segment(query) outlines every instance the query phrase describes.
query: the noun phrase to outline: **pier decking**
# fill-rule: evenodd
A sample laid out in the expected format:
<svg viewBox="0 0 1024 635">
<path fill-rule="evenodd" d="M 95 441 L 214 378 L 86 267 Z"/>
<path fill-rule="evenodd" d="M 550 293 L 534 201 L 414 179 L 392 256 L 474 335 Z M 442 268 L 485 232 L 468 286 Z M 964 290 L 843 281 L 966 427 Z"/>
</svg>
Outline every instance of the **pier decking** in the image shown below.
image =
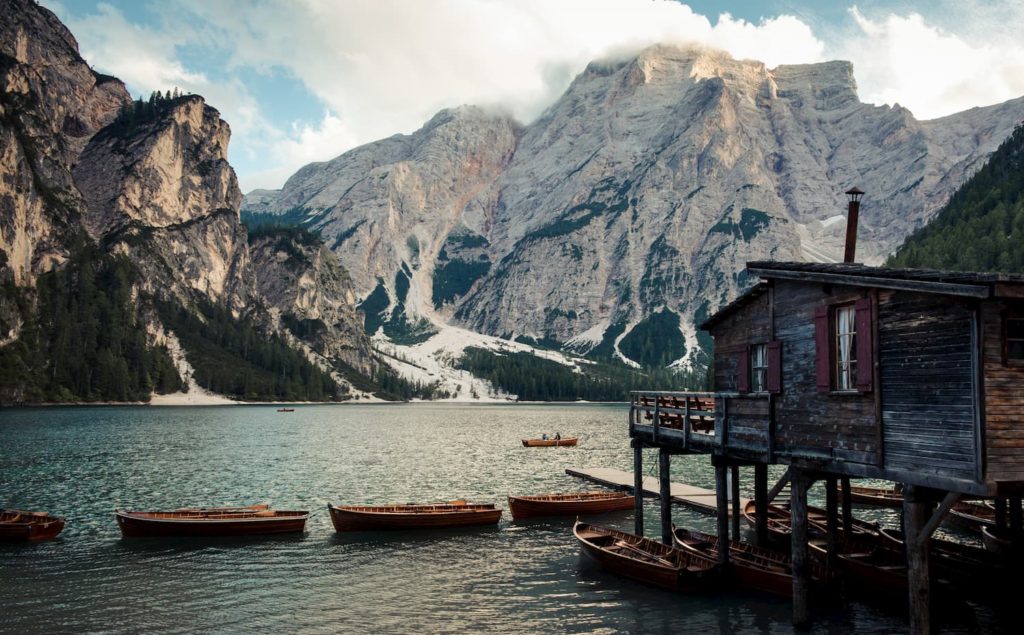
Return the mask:
<svg viewBox="0 0 1024 635">
<path fill-rule="evenodd" d="M 670 483 L 671 502 L 684 505 L 705 513 L 716 514 L 716 491 L 680 483 Z M 620 490 L 634 492 L 633 476 L 631 472 L 609 468 L 592 468 L 586 469 L 566 468 L 566 474 Z M 660 497 L 660 483 L 657 477 L 645 477 L 643 481 L 642 491 L 645 496 L 652 497 Z M 750 499 L 740 498 L 740 508 L 744 508 Z"/>
</svg>

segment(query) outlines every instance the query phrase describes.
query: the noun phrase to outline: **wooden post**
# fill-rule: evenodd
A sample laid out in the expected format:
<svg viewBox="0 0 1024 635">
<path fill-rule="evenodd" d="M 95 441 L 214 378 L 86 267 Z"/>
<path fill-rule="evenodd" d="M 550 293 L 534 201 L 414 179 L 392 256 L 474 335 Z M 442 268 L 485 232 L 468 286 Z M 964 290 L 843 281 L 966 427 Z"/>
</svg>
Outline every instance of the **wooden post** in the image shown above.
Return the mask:
<svg viewBox="0 0 1024 635">
<path fill-rule="evenodd" d="M 1011 534 L 1015 541 L 1020 534 L 1022 529 L 1022 497 L 1018 494 L 1008 498 L 1009 508 L 1009 526 Z"/>
<path fill-rule="evenodd" d="M 715 464 L 716 492 L 717 532 L 720 545 L 728 545 L 729 538 L 728 515 L 727 464 Z M 728 562 L 729 548 L 719 548 L 719 562 L 723 564 Z"/>
<path fill-rule="evenodd" d="M 850 480 L 848 476 L 841 479 L 842 487 L 842 510 L 843 526 L 845 535 L 850 536 L 853 534 L 852 509 L 852 494 L 850 486 Z"/>
<path fill-rule="evenodd" d="M 643 444 L 641 440 L 637 439 L 633 439 L 631 443 L 634 450 L 634 494 L 635 498 L 634 511 L 635 520 L 634 529 L 634 533 L 639 536 L 644 536 L 643 491 Z"/>
<path fill-rule="evenodd" d="M 837 558 L 839 543 L 839 526 L 838 505 L 837 478 L 834 476 L 828 476 L 825 481 L 826 495 L 827 537 L 828 566 L 830 571 L 834 571 L 837 564 Z"/>
<path fill-rule="evenodd" d="M 740 474 L 738 465 L 733 465 L 731 473 L 732 480 L 731 487 L 731 521 L 733 539 L 738 541 L 741 539 L 740 532 L 741 523 L 740 494 Z"/>
<path fill-rule="evenodd" d="M 916 486 L 908 486 L 904 490 L 903 516 L 904 534 L 908 572 L 910 633 L 914 635 L 927 635 L 930 631 L 930 601 L 928 536 L 922 534 L 932 507 Z"/>
<path fill-rule="evenodd" d="M 807 478 L 801 470 L 791 469 L 791 542 L 793 601 L 793 625 L 799 627 L 804 626 L 808 621 L 809 616 L 808 607 L 809 572 L 808 553 Z"/>
<path fill-rule="evenodd" d="M 670 456 L 668 448 L 662 447 L 659 451 L 659 472 L 661 527 L 663 544 L 672 545 L 671 489 L 670 472 Z"/>
<path fill-rule="evenodd" d="M 756 525 L 755 529 L 757 545 L 763 548 L 767 546 L 768 535 L 767 530 L 767 517 L 768 497 L 767 482 L 768 478 L 767 469 L 767 464 L 761 463 L 757 463 L 754 468 L 755 474 L 755 495 Z"/>
</svg>

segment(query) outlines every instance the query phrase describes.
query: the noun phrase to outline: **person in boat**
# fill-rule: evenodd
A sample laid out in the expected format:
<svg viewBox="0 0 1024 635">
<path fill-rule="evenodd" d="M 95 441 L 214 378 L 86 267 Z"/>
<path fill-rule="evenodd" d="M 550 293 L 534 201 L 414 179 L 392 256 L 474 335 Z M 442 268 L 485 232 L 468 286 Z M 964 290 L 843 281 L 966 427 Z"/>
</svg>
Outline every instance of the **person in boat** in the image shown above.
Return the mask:
<svg viewBox="0 0 1024 635">
<path fill-rule="evenodd" d="M 561 439 L 560 432 L 556 432 L 554 439 L 557 441 Z"/>
<path fill-rule="evenodd" d="M 547 440 L 548 438 L 548 437 L 547 433 L 542 433 L 542 440 Z"/>
</svg>

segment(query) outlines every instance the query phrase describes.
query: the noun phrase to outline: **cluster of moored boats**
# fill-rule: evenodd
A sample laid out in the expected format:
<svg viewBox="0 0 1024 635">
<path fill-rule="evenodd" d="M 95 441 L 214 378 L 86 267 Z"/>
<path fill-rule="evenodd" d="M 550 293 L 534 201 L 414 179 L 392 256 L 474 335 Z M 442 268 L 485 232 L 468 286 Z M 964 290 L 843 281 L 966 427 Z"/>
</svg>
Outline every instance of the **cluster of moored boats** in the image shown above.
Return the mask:
<svg viewBox="0 0 1024 635">
<path fill-rule="evenodd" d="M 139 511 L 115 510 L 115 516 L 123 537 L 196 536 L 239 536 L 302 532 L 311 512 L 274 510 L 264 503 L 245 507 L 183 508 L 164 511 Z M 335 531 L 362 531 L 453 528 L 497 524 L 504 511 L 492 503 L 471 503 L 460 499 L 443 503 L 366 505 L 327 505 Z M 557 493 L 508 497 L 509 508 L 514 519 L 561 515 L 590 515 L 633 508 L 634 496 L 618 492 L 596 492 Z M 55 538 L 64 527 L 65 520 L 42 512 L 0 511 L 0 539 L 38 541 Z"/>
<path fill-rule="evenodd" d="M 673 545 L 667 545 L 652 539 L 579 521 L 574 525 L 574 532 L 584 551 L 608 571 L 672 590 L 693 591 L 714 589 L 730 583 L 751 589 L 788 597 L 792 596 L 791 521 L 788 505 L 770 505 L 767 509 L 768 545 L 761 546 L 730 539 L 727 566 L 723 567 L 719 559 L 719 536 L 673 526 Z M 843 579 L 872 590 L 906 592 L 908 585 L 907 571 L 902 532 L 855 519 L 849 533 L 838 527 L 836 550 L 832 562 L 828 556 L 828 530 L 825 510 L 810 507 L 808 511 L 809 549 L 812 556 L 810 575 L 813 582 L 823 584 Z M 1004 550 L 994 553 L 987 539 L 985 549 L 933 537 L 930 541 L 931 567 L 937 581 L 952 588 L 984 587 L 986 582 L 1000 578 L 991 574 L 1011 565 Z M 956 524 L 977 529 L 994 517 L 994 509 L 986 502 L 964 501 L 954 507 L 952 516 Z M 887 506 L 898 492 L 861 488 L 859 503 Z M 757 513 L 754 503 L 750 501 L 742 512 L 751 528 L 756 527 Z"/>
</svg>

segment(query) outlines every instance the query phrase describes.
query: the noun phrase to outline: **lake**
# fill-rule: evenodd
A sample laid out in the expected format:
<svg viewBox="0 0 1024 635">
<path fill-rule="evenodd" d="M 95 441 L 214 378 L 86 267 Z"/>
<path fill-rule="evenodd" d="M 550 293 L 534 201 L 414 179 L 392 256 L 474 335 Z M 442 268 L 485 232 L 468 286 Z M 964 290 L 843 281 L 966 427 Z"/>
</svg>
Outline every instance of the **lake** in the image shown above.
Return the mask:
<svg viewBox="0 0 1024 635">
<path fill-rule="evenodd" d="M 277 413 L 275 406 L 34 408 L 0 410 L 0 507 L 46 510 L 67 518 L 67 527 L 57 540 L 33 545 L 0 544 L 0 629 L 5 631 L 218 632 L 468 632 L 519 633 L 576 632 L 792 632 L 789 601 L 753 593 L 689 596 L 670 593 L 607 574 L 582 555 L 571 533 L 572 518 L 513 523 L 507 511 L 496 528 L 421 533 L 337 534 L 325 509 L 328 503 L 434 502 L 459 498 L 507 507 L 507 495 L 600 488 L 564 474 L 566 467 L 631 467 L 626 405 L 540 405 L 400 404 L 296 406 L 293 413 Z M 304 535 L 250 539 L 120 539 L 114 508 L 143 509 L 250 504 L 269 501 L 275 508 L 314 510 Z M 812 632 L 897 632 L 907 630 L 903 597 L 887 605 L 857 596 L 814 599 Z M 954 601 L 943 618 L 944 632 L 991 632 L 1015 623 L 1011 609 Z M 713 488 L 713 474 L 708 457 L 674 457 L 673 480 Z M 519 440 L 546 432 L 581 437 L 577 448 L 523 448 Z M 713 531 L 713 518 L 676 506 L 675 522 Z M 617 512 L 591 521 L 632 531 L 633 512 Z M 648 536 L 659 532 L 655 500 L 645 506 Z M 892 511 L 856 509 L 857 516 L 896 522 Z M 657 460 L 652 452 L 645 463 L 655 475 Z M 751 476 L 742 482 L 750 496 Z"/>
</svg>

